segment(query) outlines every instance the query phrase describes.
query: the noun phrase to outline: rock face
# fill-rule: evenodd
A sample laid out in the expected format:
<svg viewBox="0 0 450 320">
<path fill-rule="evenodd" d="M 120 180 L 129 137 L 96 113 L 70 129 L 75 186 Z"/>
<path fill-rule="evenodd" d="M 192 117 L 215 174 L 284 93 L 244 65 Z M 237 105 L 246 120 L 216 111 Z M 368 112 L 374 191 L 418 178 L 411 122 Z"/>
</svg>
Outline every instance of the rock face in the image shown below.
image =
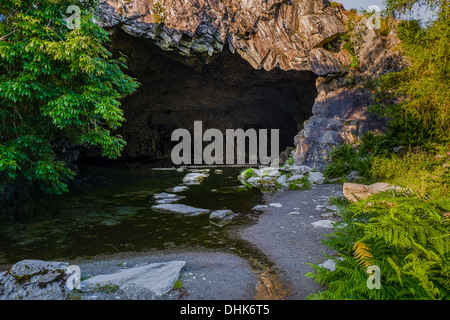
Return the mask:
<svg viewBox="0 0 450 320">
<path fill-rule="evenodd" d="M 129 72 L 141 82 L 142 86 L 135 95 L 124 100 L 123 107 L 127 121 L 118 132 L 129 142 L 124 157 L 167 159 L 174 144 L 170 140 L 171 132 L 179 127 L 192 131 L 193 120 L 203 120 L 205 129 L 216 128 L 222 131 L 228 128 L 280 129 L 280 150 L 291 147 L 294 135 L 294 161 L 321 170 L 326 166 L 328 153 L 337 144 L 357 142 L 366 131 L 384 131 L 384 123 L 368 112 L 371 91 L 362 85 L 367 80 L 387 72 L 398 70 L 402 66 L 401 55 L 394 50 L 399 41 L 392 34 L 381 36 L 379 31 L 368 29 L 365 18 L 355 24 L 350 34 L 356 57 L 346 50 L 340 38 L 345 33 L 349 33 L 347 11 L 340 5 L 323 0 L 140 0 L 106 0 L 101 2 L 98 22 L 113 34 L 111 48 L 114 53 L 123 52 L 129 57 Z M 358 63 L 356 68 L 352 63 L 355 58 Z"/>
<path fill-rule="evenodd" d="M 384 121 L 369 112 L 367 107 L 370 103 L 370 90 L 363 88 L 344 89 L 333 91 L 324 96 L 317 99 L 313 107 L 313 116 L 305 122 L 304 127 L 296 136 L 294 140 L 296 147 L 294 158 L 297 163 L 302 163 L 319 170 L 323 169 L 327 162 L 327 158 L 334 147 L 340 144 L 347 143 L 356 143 L 367 131 L 380 132 L 384 129 Z"/>
<path fill-rule="evenodd" d="M 346 30 L 339 18 L 341 14 L 338 8 L 333 7 L 325 0 L 271 0 L 267 1 L 255 0 L 198 0 L 194 1 L 172 0 L 135 0 L 131 1 L 107 0 L 100 5 L 101 15 L 100 17 L 104 27 L 112 27 L 120 25 L 123 30 L 134 36 L 154 39 L 157 45 L 165 50 L 177 50 L 182 54 L 188 55 L 194 52 L 204 52 L 211 56 L 227 47 L 233 52 L 237 53 L 251 64 L 256 69 L 272 70 L 276 67 L 286 70 L 307 70 L 319 75 L 341 72 L 340 59 L 344 59 L 341 53 L 334 53 L 322 47 L 332 41 Z"/>
<path fill-rule="evenodd" d="M 69 264 L 64 262 L 49 262 L 38 260 L 22 260 L 11 267 L 11 269 L 0 276 L 0 300 L 60 300 L 65 298 L 69 291 L 66 284 L 68 277 L 66 271 Z"/>
</svg>

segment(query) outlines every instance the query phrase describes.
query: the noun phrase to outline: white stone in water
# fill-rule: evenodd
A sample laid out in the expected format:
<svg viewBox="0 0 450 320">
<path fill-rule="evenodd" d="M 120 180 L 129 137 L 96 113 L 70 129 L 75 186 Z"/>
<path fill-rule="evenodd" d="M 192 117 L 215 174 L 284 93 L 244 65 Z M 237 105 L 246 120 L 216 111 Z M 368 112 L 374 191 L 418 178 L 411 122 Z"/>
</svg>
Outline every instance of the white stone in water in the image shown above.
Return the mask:
<svg viewBox="0 0 450 320">
<path fill-rule="evenodd" d="M 215 172 L 215 174 L 221 174 L 224 172 L 222 170 L 218 169 L 216 169 Z"/>
<path fill-rule="evenodd" d="M 176 213 L 190 215 L 192 216 L 202 214 L 207 214 L 211 211 L 207 209 L 197 208 L 190 206 L 182 204 L 159 204 L 151 207 L 151 209 L 159 212 Z"/>
<path fill-rule="evenodd" d="M 173 187 L 170 188 L 164 190 L 166 191 L 169 192 L 180 193 L 178 192 L 183 192 L 189 190 L 189 187 L 185 186 L 177 186 Z"/>
<path fill-rule="evenodd" d="M 265 205 L 256 205 L 251 209 L 257 211 L 262 211 L 269 206 Z"/>
<path fill-rule="evenodd" d="M 163 193 L 154 194 L 153 197 L 153 198 L 157 200 L 160 199 L 166 199 L 175 198 L 179 197 L 177 195 L 163 192 Z"/>
<path fill-rule="evenodd" d="M 209 217 L 211 219 L 224 219 L 229 218 L 235 215 L 233 211 L 231 210 L 226 209 L 222 210 L 217 210 L 212 212 Z"/>
<path fill-rule="evenodd" d="M 204 173 L 193 172 L 188 174 L 183 178 L 183 182 L 187 184 L 198 184 L 202 182 L 205 178 L 209 176 L 209 174 L 205 173 Z"/>
</svg>

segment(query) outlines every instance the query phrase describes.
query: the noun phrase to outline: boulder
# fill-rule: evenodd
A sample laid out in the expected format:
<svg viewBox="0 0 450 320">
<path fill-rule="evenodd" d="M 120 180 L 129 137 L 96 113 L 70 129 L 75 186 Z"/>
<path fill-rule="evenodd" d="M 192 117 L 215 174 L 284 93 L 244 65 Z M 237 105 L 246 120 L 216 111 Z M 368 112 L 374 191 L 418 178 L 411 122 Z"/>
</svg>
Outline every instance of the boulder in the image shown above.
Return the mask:
<svg viewBox="0 0 450 320">
<path fill-rule="evenodd" d="M 108 285 L 116 286 L 122 290 L 147 290 L 154 295 L 158 297 L 168 293 L 173 287 L 175 281 L 179 278 L 181 270 L 185 265 L 186 261 L 169 261 L 171 262 L 156 263 L 152 263 L 144 266 L 122 270 L 116 273 L 103 275 L 98 275 L 86 280 L 81 281 L 81 291 L 87 291 L 94 290 Z"/>
<path fill-rule="evenodd" d="M 69 264 L 65 262 L 50 262 L 39 260 L 22 260 L 14 265 L 0 277 L 0 300 L 64 300 L 69 292 L 66 282 L 69 276 L 66 272 Z"/>
<path fill-rule="evenodd" d="M 349 200 L 355 202 L 359 199 L 364 199 L 370 196 L 370 195 L 379 193 L 384 191 L 391 190 L 398 190 L 400 191 L 404 189 L 394 186 L 390 185 L 387 183 L 375 183 L 371 185 L 367 185 L 352 183 L 343 183 L 343 192 L 345 197 Z"/>
</svg>

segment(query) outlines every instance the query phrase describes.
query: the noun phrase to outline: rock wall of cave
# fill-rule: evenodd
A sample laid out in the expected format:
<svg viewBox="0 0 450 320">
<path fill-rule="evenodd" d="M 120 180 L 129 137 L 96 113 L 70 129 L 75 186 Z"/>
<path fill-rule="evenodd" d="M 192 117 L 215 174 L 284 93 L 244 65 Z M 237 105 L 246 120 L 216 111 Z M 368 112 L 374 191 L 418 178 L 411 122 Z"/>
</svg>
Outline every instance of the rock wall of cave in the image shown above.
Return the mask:
<svg viewBox="0 0 450 320">
<path fill-rule="evenodd" d="M 126 0 L 105 0 L 100 3 L 99 24 L 112 33 L 111 49 L 114 53 L 123 52 L 128 56 L 129 72 L 142 84 L 137 93 L 121 102 L 127 121 L 119 132 L 129 142 L 123 157 L 135 159 L 167 159 L 174 144 L 170 141 L 171 133 L 178 128 L 192 129 L 194 120 L 202 120 L 205 129 L 216 128 L 222 131 L 229 128 L 280 129 L 280 152 L 286 147 L 294 147 L 293 155 L 296 162 L 322 170 L 326 164 L 329 152 L 338 144 L 357 142 L 366 131 L 384 131 L 384 121 L 369 113 L 371 91 L 363 86 L 366 80 L 401 68 L 403 62 L 400 54 L 394 49 L 399 40 L 393 35 L 381 35 L 376 30 L 368 29 L 365 17 L 355 27 L 354 48 L 359 60 L 359 68 L 351 68 L 351 57 L 338 39 L 345 32 L 348 21 L 345 9 L 340 5 L 332 5 L 326 0 Z"/>
<path fill-rule="evenodd" d="M 115 29 L 112 36 L 111 51 L 117 54 L 121 52 L 128 56 L 128 73 L 137 79 L 142 84 L 136 93 L 122 101 L 126 121 L 118 132 L 123 135 L 127 143 L 123 158 L 162 159 L 170 159 L 170 153 L 174 144 L 171 140 L 171 134 L 175 129 L 185 128 L 192 132 L 194 121 L 202 121 L 204 131 L 210 128 L 219 129 L 224 135 L 226 129 L 278 129 L 280 137 L 280 152 L 289 146 L 293 147 L 293 138 L 301 128 L 302 123 L 312 115 L 312 106 L 318 94 L 315 83 L 317 76 L 309 71 L 257 70 L 239 56 L 227 50 L 211 58 L 201 55 L 181 56 L 175 52 L 167 52 L 162 50 L 149 39 L 133 37 L 120 29 Z"/>
</svg>

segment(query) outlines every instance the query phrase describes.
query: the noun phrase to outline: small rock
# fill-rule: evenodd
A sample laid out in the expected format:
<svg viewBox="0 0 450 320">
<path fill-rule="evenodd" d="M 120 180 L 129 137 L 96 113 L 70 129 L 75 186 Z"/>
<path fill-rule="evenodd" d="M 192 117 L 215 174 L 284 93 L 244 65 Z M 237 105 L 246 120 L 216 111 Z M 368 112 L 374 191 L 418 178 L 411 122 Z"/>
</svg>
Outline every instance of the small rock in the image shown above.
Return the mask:
<svg viewBox="0 0 450 320">
<path fill-rule="evenodd" d="M 177 195 L 168 193 L 163 192 L 165 193 L 162 193 L 154 194 L 153 197 L 155 200 L 162 199 L 178 198 L 177 197 Z"/>
<path fill-rule="evenodd" d="M 211 223 L 217 226 L 222 227 L 230 222 L 236 215 L 233 211 L 226 209 L 224 210 L 217 210 L 211 213 L 209 217 Z"/>
<path fill-rule="evenodd" d="M 281 207 L 283 206 L 279 203 L 270 203 L 269 206 L 274 207 Z"/>
<path fill-rule="evenodd" d="M 304 176 L 305 175 L 297 174 L 292 176 L 288 179 L 286 180 L 289 181 L 287 182 L 296 181 L 303 178 Z"/>
<path fill-rule="evenodd" d="M 333 224 L 332 226 L 333 221 L 329 220 L 320 220 L 310 224 L 314 225 L 314 227 L 329 228 L 333 228 Z"/>
<path fill-rule="evenodd" d="M 253 207 L 252 210 L 257 211 L 262 211 L 269 206 L 266 205 L 257 205 Z"/>
<path fill-rule="evenodd" d="M 308 166 L 304 165 L 295 165 L 291 167 L 291 172 L 294 174 L 305 174 L 307 172 L 312 172 L 313 169 Z"/>
<path fill-rule="evenodd" d="M 319 184 L 323 184 L 325 180 L 325 178 L 321 172 L 309 172 L 309 175 L 308 180 L 312 183 Z"/>
<path fill-rule="evenodd" d="M 277 182 L 279 184 L 283 184 L 287 181 L 287 177 L 286 175 L 282 175 L 278 177 Z"/>
<path fill-rule="evenodd" d="M 228 219 L 231 217 L 235 216 L 234 212 L 231 210 L 226 209 L 222 210 L 218 210 L 214 211 L 209 215 L 209 219 L 215 220 L 219 220 Z"/>
<path fill-rule="evenodd" d="M 359 176 L 360 172 L 358 171 L 352 171 L 347 175 L 346 175 L 345 179 L 348 181 L 354 181 L 359 180 L 362 178 Z"/>
<path fill-rule="evenodd" d="M 323 263 L 318 265 L 318 266 L 323 267 L 331 271 L 334 271 L 336 266 L 336 261 L 329 259 L 331 260 L 328 260 Z"/>
<path fill-rule="evenodd" d="M 185 186 L 177 186 L 170 188 L 164 190 L 167 192 L 172 192 L 176 193 L 183 192 L 189 190 L 189 187 Z"/>
<path fill-rule="evenodd" d="M 339 208 L 335 205 L 330 205 L 332 206 L 328 206 L 327 205 L 326 210 L 334 212 L 339 212 Z"/>
<path fill-rule="evenodd" d="M 223 172 L 223 170 L 217 169 L 215 170 L 215 174 L 222 174 Z"/>
<path fill-rule="evenodd" d="M 188 174 L 183 178 L 183 182 L 186 184 L 200 184 L 205 178 L 209 176 L 209 174 L 207 173 L 201 172 L 203 173 L 197 172 L 193 172 Z"/>
</svg>

